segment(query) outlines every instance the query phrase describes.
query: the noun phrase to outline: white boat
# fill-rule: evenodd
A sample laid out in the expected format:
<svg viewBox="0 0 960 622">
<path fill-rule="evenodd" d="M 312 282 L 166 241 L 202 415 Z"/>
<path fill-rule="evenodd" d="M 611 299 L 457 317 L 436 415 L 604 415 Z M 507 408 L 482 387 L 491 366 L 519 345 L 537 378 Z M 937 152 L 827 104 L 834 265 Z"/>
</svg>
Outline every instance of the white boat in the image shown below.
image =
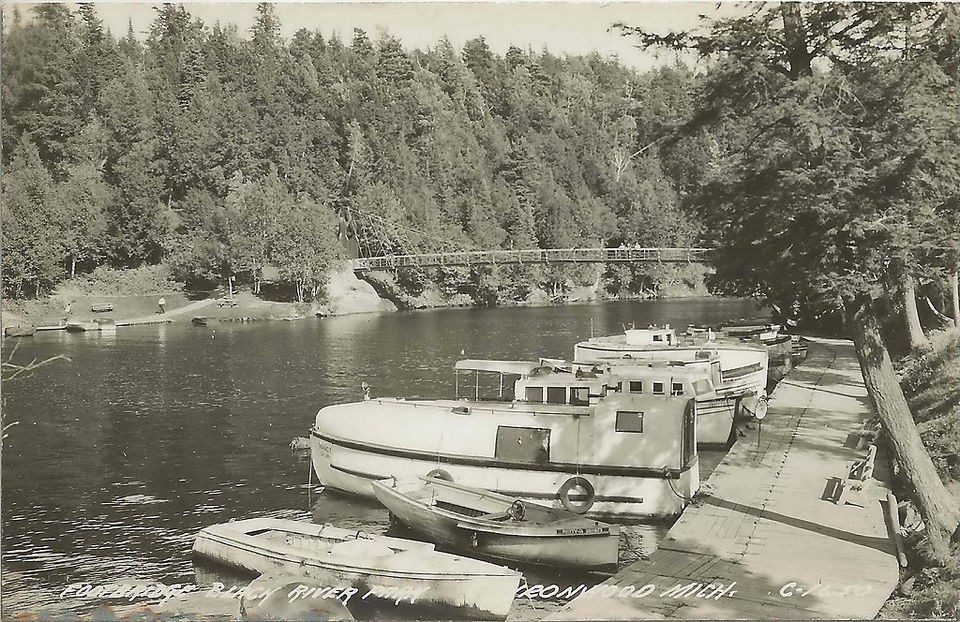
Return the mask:
<svg viewBox="0 0 960 622">
<path fill-rule="evenodd" d="M 613 369 L 599 373 L 577 373 L 559 370 L 538 361 L 461 361 L 457 363 L 457 397 L 461 391 L 460 373 L 476 373 L 476 381 L 469 389 L 473 399 L 432 400 L 372 399 L 320 409 L 310 435 L 313 465 L 319 480 L 329 487 L 373 498 L 372 481 L 390 478 L 407 481 L 440 468 L 457 483 L 528 500 L 557 502 L 594 516 L 637 517 L 672 517 L 679 514 L 699 487 L 699 469 L 696 442 L 696 390 L 688 373 L 676 375 L 682 389 L 640 393 L 620 389 L 628 379 Z M 481 372 L 491 372 L 501 377 L 496 397 L 480 398 Z M 519 377 L 513 384 L 503 385 L 504 376 Z M 521 399 L 510 399 L 511 390 Z"/>
<path fill-rule="evenodd" d="M 717 362 L 719 373 L 715 374 L 714 383 L 718 397 L 738 400 L 737 410 L 748 414 L 754 412 L 760 398 L 765 395 L 768 382 L 768 349 L 759 343 L 753 344 L 723 337 L 710 329 L 694 331 L 685 339 L 680 339 L 674 330 L 667 325 L 663 327 L 652 326 L 642 329 L 629 329 L 620 334 L 591 338 L 574 346 L 574 360 L 584 362 L 602 362 L 618 359 L 671 361 L 689 363 L 706 360 Z"/>
<path fill-rule="evenodd" d="M 416 482 L 372 482 L 377 499 L 403 524 L 440 545 L 463 551 L 473 556 L 553 567 L 608 570 L 615 569 L 618 559 L 619 530 L 617 526 L 598 522 L 569 511 L 521 501 L 516 498 L 435 478 L 420 477 Z"/>
<path fill-rule="evenodd" d="M 733 440 L 734 422 L 742 397 L 716 391 L 716 385 L 720 380 L 719 359 L 714 356 L 707 358 L 685 361 L 673 361 L 637 358 L 607 359 L 589 363 L 575 361 L 570 362 L 548 359 L 541 360 L 575 373 L 587 373 L 593 371 L 602 371 L 619 375 L 617 390 L 638 393 L 681 395 L 691 395 L 690 391 L 684 394 L 684 386 L 692 385 L 696 403 L 697 446 L 701 449 L 728 447 Z"/>
<path fill-rule="evenodd" d="M 502 620 L 507 616 L 522 576 L 518 572 L 486 562 L 436 551 L 433 544 L 382 536 L 370 536 L 357 531 L 299 521 L 258 518 L 218 524 L 201 530 L 193 544 L 193 553 L 219 563 L 253 573 L 288 573 L 305 575 L 326 581 L 332 587 L 357 590 L 346 597 L 347 605 L 352 600 L 369 604 L 371 599 L 379 598 L 454 617 L 475 619 Z"/>
</svg>

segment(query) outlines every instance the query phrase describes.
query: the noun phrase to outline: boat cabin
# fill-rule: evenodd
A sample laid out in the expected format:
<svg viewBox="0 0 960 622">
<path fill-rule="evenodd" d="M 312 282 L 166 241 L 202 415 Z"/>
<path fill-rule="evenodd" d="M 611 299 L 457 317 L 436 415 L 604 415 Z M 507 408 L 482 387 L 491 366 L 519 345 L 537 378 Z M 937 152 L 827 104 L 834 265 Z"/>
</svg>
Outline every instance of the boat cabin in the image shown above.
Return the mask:
<svg viewBox="0 0 960 622">
<path fill-rule="evenodd" d="M 464 360 L 456 363 L 456 400 L 414 400 L 379 398 L 324 408 L 318 413 L 313 435 L 315 467 L 324 484 L 362 494 L 372 493 L 371 480 L 419 476 L 439 467 L 457 482 L 532 499 L 564 499 L 570 495 L 571 482 L 588 481 L 592 492 L 584 498 L 596 505 L 591 512 L 644 516 L 674 516 L 699 486 L 697 459 L 697 395 L 713 389 L 706 367 L 635 361 L 635 365 L 557 364 L 551 361 L 510 361 Z"/>
<path fill-rule="evenodd" d="M 627 344 L 638 346 L 669 346 L 676 345 L 678 341 L 675 331 L 668 325 L 662 327 L 650 326 L 644 329 L 629 329 L 625 330 L 625 340 Z"/>
</svg>

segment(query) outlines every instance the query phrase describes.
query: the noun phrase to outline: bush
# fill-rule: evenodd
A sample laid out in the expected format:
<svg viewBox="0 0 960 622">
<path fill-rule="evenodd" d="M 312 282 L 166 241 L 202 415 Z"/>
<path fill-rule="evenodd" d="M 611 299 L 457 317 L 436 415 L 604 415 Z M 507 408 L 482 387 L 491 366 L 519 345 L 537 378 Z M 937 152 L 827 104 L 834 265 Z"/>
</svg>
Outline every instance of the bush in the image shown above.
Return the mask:
<svg viewBox="0 0 960 622">
<path fill-rule="evenodd" d="M 131 269 L 114 269 L 102 266 L 97 268 L 91 273 L 75 277 L 61 284 L 58 288 L 58 293 L 65 295 L 109 296 L 120 295 L 148 295 L 160 292 L 182 291 L 182 285 L 174 280 L 166 266 L 160 264 Z"/>
</svg>

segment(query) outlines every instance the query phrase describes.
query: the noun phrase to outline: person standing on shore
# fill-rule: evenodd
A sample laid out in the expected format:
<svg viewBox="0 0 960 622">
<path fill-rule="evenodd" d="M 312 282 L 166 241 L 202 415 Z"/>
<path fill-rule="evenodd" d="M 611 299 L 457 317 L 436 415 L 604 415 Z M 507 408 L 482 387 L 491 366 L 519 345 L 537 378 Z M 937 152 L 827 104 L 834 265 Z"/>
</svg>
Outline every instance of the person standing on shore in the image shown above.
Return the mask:
<svg viewBox="0 0 960 622">
<path fill-rule="evenodd" d="M 166 303 L 165 299 L 162 295 L 158 301 L 159 311 L 160 315 L 165 313 L 164 308 Z"/>
<path fill-rule="evenodd" d="M 69 301 L 66 305 L 64 309 L 64 320 L 63 322 L 65 326 L 71 314 L 72 306 L 73 301 Z"/>
</svg>

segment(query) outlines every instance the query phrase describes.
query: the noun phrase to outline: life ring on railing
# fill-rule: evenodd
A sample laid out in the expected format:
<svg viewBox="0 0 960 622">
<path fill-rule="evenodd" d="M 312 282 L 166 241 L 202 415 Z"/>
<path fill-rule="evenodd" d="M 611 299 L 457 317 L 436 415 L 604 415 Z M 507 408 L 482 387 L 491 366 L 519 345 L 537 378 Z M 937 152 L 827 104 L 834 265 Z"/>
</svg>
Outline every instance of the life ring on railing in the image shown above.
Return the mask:
<svg viewBox="0 0 960 622">
<path fill-rule="evenodd" d="M 592 507 L 595 497 L 595 490 L 591 483 L 586 479 L 579 476 L 568 479 L 560 488 L 558 494 L 561 503 L 566 510 L 578 514 L 584 514 Z M 575 488 L 582 488 L 586 495 L 585 499 L 577 501 L 572 500 L 569 493 Z"/>
<path fill-rule="evenodd" d="M 454 481 L 453 477 L 446 471 L 438 468 L 431 471 L 427 473 L 425 477 L 430 478 L 434 478 L 450 482 Z"/>
</svg>

